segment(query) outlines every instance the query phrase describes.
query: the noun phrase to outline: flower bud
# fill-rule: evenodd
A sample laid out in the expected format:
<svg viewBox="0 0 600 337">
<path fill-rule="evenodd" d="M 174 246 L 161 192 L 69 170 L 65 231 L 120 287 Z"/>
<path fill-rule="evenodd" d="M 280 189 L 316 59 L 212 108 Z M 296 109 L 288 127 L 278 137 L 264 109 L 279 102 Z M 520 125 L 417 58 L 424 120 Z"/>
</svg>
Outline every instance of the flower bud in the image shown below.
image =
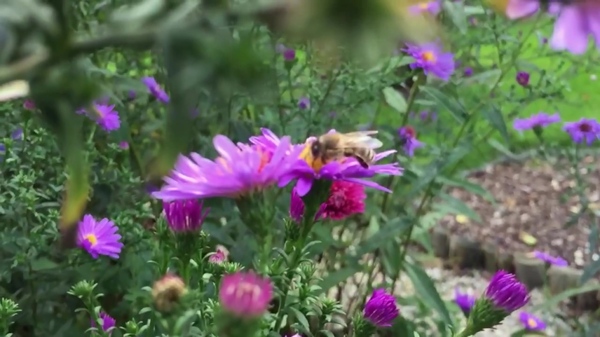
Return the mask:
<svg viewBox="0 0 600 337">
<path fill-rule="evenodd" d="M 236 316 L 246 318 L 255 318 L 261 316 L 266 312 L 273 297 L 273 287 L 269 278 L 263 278 L 252 272 L 237 272 L 237 273 L 225 275 L 222 280 L 219 292 L 219 300 L 224 310 Z"/>
<path fill-rule="evenodd" d="M 176 201 L 163 203 L 163 208 L 166 220 L 170 228 L 175 232 L 194 232 L 200 230 L 203 223 L 208 213 L 209 209 L 207 209 L 203 214 L 203 203 L 196 200 L 178 200 Z"/>
<path fill-rule="evenodd" d="M 181 278 L 175 275 L 167 274 L 153 284 L 152 295 L 154 305 L 158 311 L 166 313 L 170 312 L 179 304 L 181 297 L 185 295 L 188 291 L 185 284 Z"/>
<path fill-rule="evenodd" d="M 390 327 L 399 314 L 399 309 L 397 308 L 396 301 L 393 295 L 389 294 L 383 289 L 378 289 L 373 292 L 371 297 L 365 305 L 363 312 L 364 318 L 376 327 Z"/>
</svg>

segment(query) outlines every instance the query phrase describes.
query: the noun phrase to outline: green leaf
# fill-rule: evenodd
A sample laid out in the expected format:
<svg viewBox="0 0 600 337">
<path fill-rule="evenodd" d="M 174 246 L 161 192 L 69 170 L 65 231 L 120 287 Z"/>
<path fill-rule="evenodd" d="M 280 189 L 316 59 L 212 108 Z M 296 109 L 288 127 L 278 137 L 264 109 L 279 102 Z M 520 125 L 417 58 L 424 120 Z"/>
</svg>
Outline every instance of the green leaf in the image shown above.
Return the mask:
<svg viewBox="0 0 600 337">
<path fill-rule="evenodd" d="M 495 106 L 491 106 L 483 110 L 482 111 L 482 115 L 490 124 L 494 129 L 498 131 L 506 143 L 510 143 L 510 140 L 507 127 L 503 116 L 500 110 Z"/>
<path fill-rule="evenodd" d="M 387 241 L 393 240 L 400 235 L 409 228 L 412 223 L 408 218 L 395 218 L 386 223 L 380 230 L 375 233 L 359 244 L 356 250 L 356 255 L 361 257 L 365 254 L 372 252 L 386 244 Z"/>
<path fill-rule="evenodd" d="M 479 184 L 475 184 L 463 179 L 457 179 L 440 176 L 435 180 L 447 185 L 461 188 L 471 193 L 476 194 L 481 196 L 487 200 L 492 203 L 496 202 L 492 194 L 480 185 Z"/>
<path fill-rule="evenodd" d="M 600 272 L 600 260 L 597 260 L 592 262 L 584 268 L 584 271 L 581 277 L 581 283 L 583 284 L 594 277 L 595 276 Z"/>
<path fill-rule="evenodd" d="M 488 139 L 487 143 L 495 149 L 497 150 L 504 155 L 512 159 L 517 159 L 517 156 L 510 150 L 504 145 L 497 140 L 493 138 L 489 138 L 491 139 Z"/>
<path fill-rule="evenodd" d="M 302 331 L 306 334 L 310 334 L 310 325 L 306 317 L 297 309 L 293 307 L 288 307 L 288 308 L 293 314 L 297 321 L 301 326 L 302 327 Z"/>
<path fill-rule="evenodd" d="M 488 71 L 487 71 L 476 74 L 464 79 L 462 83 L 465 85 L 480 84 L 487 85 L 491 86 L 495 84 L 503 72 L 499 69 L 493 69 Z"/>
<path fill-rule="evenodd" d="M 453 327 L 455 325 L 445 304 L 438 293 L 432 280 L 423 269 L 415 264 L 406 261 L 404 264 L 406 272 L 416 290 L 416 294 L 423 302 L 426 306 L 436 311 L 440 316 L 446 325 Z"/>
<path fill-rule="evenodd" d="M 407 104 L 403 96 L 396 90 L 390 87 L 386 87 L 383 91 L 385 102 L 391 107 L 395 110 L 401 113 L 406 113 Z"/>
<path fill-rule="evenodd" d="M 443 5 L 445 13 L 449 14 L 450 18 L 453 23 L 458 29 L 461 34 L 466 34 L 467 30 L 467 18 L 464 11 L 464 5 L 461 3 L 445 1 Z"/>
<path fill-rule="evenodd" d="M 481 219 L 477 213 L 471 208 L 462 201 L 446 193 L 441 193 L 440 196 L 444 203 L 438 205 L 434 205 L 435 209 L 444 210 L 447 206 L 450 212 L 454 214 L 462 214 L 478 222 L 481 222 Z"/>
<path fill-rule="evenodd" d="M 425 86 L 421 88 L 421 91 L 425 93 L 429 96 L 441 107 L 445 108 L 459 123 L 463 124 L 467 115 L 467 112 L 461 104 L 457 100 L 446 95 L 440 91 L 432 87 Z"/>
<path fill-rule="evenodd" d="M 354 274 L 361 269 L 359 265 L 355 262 L 357 261 L 349 261 L 350 263 L 353 262 L 353 266 L 344 268 L 333 272 L 328 274 L 319 284 L 322 288 L 320 293 L 324 293 L 332 287 L 337 285 L 340 283 L 345 281 Z"/>
<path fill-rule="evenodd" d="M 558 294 L 547 299 L 542 303 L 533 307 L 530 311 L 533 312 L 544 311 L 556 306 L 563 301 L 580 294 L 588 292 L 596 291 L 600 290 L 600 284 L 589 284 L 591 285 L 582 286 L 577 288 L 571 289 L 566 290 Z"/>
<path fill-rule="evenodd" d="M 31 263 L 31 267 L 32 271 L 36 271 L 37 272 L 47 270 L 55 269 L 59 267 L 60 266 L 56 263 L 48 259 L 48 258 L 43 257 L 33 260 Z"/>
</svg>

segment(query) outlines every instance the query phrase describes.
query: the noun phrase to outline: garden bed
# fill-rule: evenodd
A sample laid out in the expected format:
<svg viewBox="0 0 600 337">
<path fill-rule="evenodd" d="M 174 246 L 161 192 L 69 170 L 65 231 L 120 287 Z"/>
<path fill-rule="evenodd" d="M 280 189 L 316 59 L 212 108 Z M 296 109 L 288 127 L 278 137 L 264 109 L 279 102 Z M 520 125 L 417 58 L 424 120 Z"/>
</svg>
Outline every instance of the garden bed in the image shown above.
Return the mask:
<svg viewBox="0 0 600 337">
<path fill-rule="evenodd" d="M 436 256 L 445 259 L 450 267 L 457 269 L 485 269 L 491 271 L 503 269 L 513 272 L 530 288 L 540 287 L 547 281 L 552 293 L 558 293 L 570 288 L 579 286 L 583 267 L 600 257 L 597 249 L 591 250 L 588 244 L 594 216 L 589 213 L 600 210 L 600 161 L 591 154 L 583 158 L 579 165 L 579 171 L 591 212 L 578 217 L 581 208 L 578 195 L 572 192 L 577 185 L 573 166 L 565 159 L 559 159 L 553 164 L 532 159 L 521 161 L 500 162 L 470 173 L 467 180 L 485 188 L 496 199 L 494 204 L 483 197 L 461 189 L 453 189 L 448 192 L 471 207 L 480 218 L 479 222 L 461 215 L 445 217 L 431 233 Z M 550 267 L 532 256 L 532 251 L 540 251 L 566 260 L 570 264 L 566 267 Z M 574 298 L 577 309 L 597 309 L 600 305 L 596 292 L 591 297 L 589 293 Z"/>
</svg>

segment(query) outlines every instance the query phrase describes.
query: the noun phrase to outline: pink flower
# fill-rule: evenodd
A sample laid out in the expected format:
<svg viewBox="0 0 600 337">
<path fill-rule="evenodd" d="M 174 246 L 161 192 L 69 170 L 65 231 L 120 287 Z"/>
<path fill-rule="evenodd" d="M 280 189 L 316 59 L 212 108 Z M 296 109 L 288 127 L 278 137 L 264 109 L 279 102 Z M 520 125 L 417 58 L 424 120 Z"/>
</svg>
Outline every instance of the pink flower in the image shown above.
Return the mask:
<svg viewBox="0 0 600 337">
<path fill-rule="evenodd" d="M 255 318 L 261 316 L 268 308 L 269 304 L 273 297 L 273 287 L 271 281 L 267 278 L 261 277 L 250 271 L 251 272 L 238 272 L 226 275 L 222 279 L 219 291 L 219 300 L 223 309 L 236 316 L 247 318 Z"/>
<path fill-rule="evenodd" d="M 291 192 L 290 205 L 289 214 L 292 220 L 293 219 L 296 223 L 300 223 L 305 210 L 305 206 L 303 201 L 296 191 L 295 187 Z"/>
<path fill-rule="evenodd" d="M 104 332 L 108 332 L 110 336 L 116 324 L 116 320 L 109 315 L 105 312 L 101 311 L 99 314 L 99 319 L 101 323 L 101 328 Z M 96 322 L 92 319 L 91 325 L 92 327 L 96 327 Z"/>
<path fill-rule="evenodd" d="M 340 220 L 349 217 L 350 215 L 363 213 L 365 209 L 364 201 L 366 197 L 364 186 L 353 182 L 339 180 L 333 182 L 329 196 L 327 200 L 320 209 L 321 214 L 321 218 L 326 218 L 334 220 Z"/>
<path fill-rule="evenodd" d="M 29 99 L 26 99 L 23 104 L 23 107 L 27 110 L 32 110 L 36 109 L 36 106 L 33 100 Z"/>
</svg>

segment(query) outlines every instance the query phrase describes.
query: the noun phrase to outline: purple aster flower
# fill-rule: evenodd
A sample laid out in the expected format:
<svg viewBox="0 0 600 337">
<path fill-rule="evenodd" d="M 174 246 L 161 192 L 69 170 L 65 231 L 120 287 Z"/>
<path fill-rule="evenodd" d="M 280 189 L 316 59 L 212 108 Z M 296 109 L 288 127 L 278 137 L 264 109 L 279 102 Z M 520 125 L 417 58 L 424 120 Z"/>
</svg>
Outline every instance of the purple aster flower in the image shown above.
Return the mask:
<svg viewBox="0 0 600 337">
<path fill-rule="evenodd" d="M 459 288 L 455 288 L 455 296 L 454 300 L 461 310 L 466 316 L 468 316 L 475 303 L 476 299 L 474 296 L 466 292 L 461 292 Z"/>
<path fill-rule="evenodd" d="M 99 314 L 99 320 L 101 324 L 101 328 L 104 332 L 108 332 L 110 336 L 111 332 L 114 328 L 116 324 L 116 320 L 109 315 L 105 312 L 101 311 Z M 96 322 L 92 320 L 91 325 L 92 327 L 96 327 Z"/>
<path fill-rule="evenodd" d="M 296 53 L 294 49 L 288 48 L 286 48 L 282 53 L 284 60 L 289 62 L 294 61 L 296 57 Z"/>
<path fill-rule="evenodd" d="M 11 133 L 11 138 L 14 140 L 22 140 L 23 138 L 23 129 L 19 127 Z"/>
<path fill-rule="evenodd" d="M 301 110 L 305 110 L 310 109 L 311 103 L 310 104 L 310 99 L 306 97 L 301 97 L 298 102 L 298 106 Z"/>
<path fill-rule="evenodd" d="M 424 12 L 428 12 L 433 15 L 437 15 L 441 10 L 441 3 L 438 1 L 431 1 L 427 2 L 422 2 L 415 5 L 409 6 L 409 10 L 411 14 L 419 14 Z"/>
<path fill-rule="evenodd" d="M 569 262 L 564 259 L 560 257 L 555 257 L 547 253 L 542 252 L 538 251 L 534 251 L 533 254 L 534 257 L 555 266 L 568 266 Z"/>
<path fill-rule="evenodd" d="M 522 323 L 527 331 L 540 331 L 545 330 L 546 326 L 545 322 L 543 321 L 538 317 L 528 312 L 523 311 L 519 315 L 519 319 Z"/>
<path fill-rule="evenodd" d="M 414 154 L 414 150 L 424 146 L 423 142 L 418 141 L 416 137 L 416 132 L 413 127 L 407 126 L 400 128 L 398 132 L 401 142 L 406 155 L 412 157 Z"/>
<path fill-rule="evenodd" d="M 383 289 L 376 289 L 365 305 L 363 312 L 364 318 L 372 324 L 378 327 L 390 327 L 399 314 L 399 310 L 396 304 L 396 301 L 393 295 L 389 294 Z"/>
<path fill-rule="evenodd" d="M 485 298 L 491 301 L 495 307 L 509 313 L 521 308 L 529 301 L 529 297 L 527 289 L 523 284 L 519 282 L 513 274 L 508 273 L 504 270 L 500 270 L 494 274 L 487 287 L 484 294 Z"/>
<path fill-rule="evenodd" d="M 244 144 L 235 144 L 229 139 L 222 135 L 218 135 L 213 138 L 214 147 L 220 156 L 213 161 L 208 159 L 196 153 L 192 153 L 188 156 L 180 156 L 170 175 L 164 179 L 165 183 L 161 190 L 152 194 L 155 198 L 167 201 L 186 199 L 197 199 L 215 197 L 227 197 L 234 198 L 269 187 L 279 180 L 283 173 L 287 173 L 302 149 L 298 147 L 292 150 L 289 137 L 283 137 L 271 155 L 258 147 Z"/>
<path fill-rule="evenodd" d="M 521 0 L 509 0 L 506 9 L 506 14 L 509 19 L 517 19 L 531 16 L 540 10 L 541 6 L 539 1 Z"/>
<path fill-rule="evenodd" d="M 269 154 L 269 156 L 273 154 L 278 146 L 280 145 L 281 139 L 274 133 L 270 130 L 266 128 L 260 128 L 262 136 L 253 136 L 249 138 L 249 141 L 261 150 Z"/>
<path fill-rule="evenodd" d="M 158 100 L 163 103 L 168 103 L 170 99 L 168 95 L 160 86 L 157 82 L 154 77 L 144 77 L 142 80 L 143 83 L 147 88 L 151 94 L 152 95 Z"/>
<path fill-rule="evenodd" d="M 583 118 L 579 121 L 575 122 L 569 122 L 564 124 L 563 130 L 569 133 L 572 139 L 576 143 L 582 143 L 585 141 L 587 145 L 591 145 L 593 141 L 599 139 L 600 135 L 600 123 L 594 119 Z"/>
<path fill-rule="evenodd" d="M 526 87 L 529 85 L 530 75 L 528 72 L 523 71 L 519 71 L 516 76 L 516 80 L 518 84 L 524 87 Z"/>
<path fill-rule="evenodd" d="M 561 118 L 558 113 L 553 114 L 555 115 L 550 115 L 543 112 L 538 113 L 527 118 L 520 119 L 520 118 L 515 119 L 513 123 L 514 130 L 523 131 L 528 130 L 536 128 L 542 128 L 547 126 L 551 124 L 559 122 Z"/>
<path fill-rule="evenodd" d="M 163 202 L 163 209 L 167 223 L 172 231 L 180 233 L 199 231 L 210 209 L 208 208 L 203 211 L 203 203 L 193 199 L 187 200 L 178 200 L 170 202 Z"/>
<path fill-rule="evenodd" d="M 211 253 L 208 259 L 208 262 L 214 264 L 221 264 L 226 261 L 227 261 L 229 253 L 227 249 L 221 245 L 217 245 L 215 252 Z"/>
<path fill-rule="evenodd" d="M 597 48 L 600 48 L 600 29 L 598 28 L 600 24 L 600 3 L 596 0 L 582 0 L 564 5 L 554 4 L 554 8 L 550 8 L 550 12 L 558 15 L 554 26 L 554 30 L 550 42 L 551 47 L 556 50 L 566 50 L 574 54 L 582 54 L 586 52 L 588 45 L 588 40 L 591 35 L 595 41 Z"/>
<path fill-rule="evenodd" d="M 120 119 L 117 111 L 114 110 L 115 105 L 110 105 L 94 104 L 94 109 L 96 117 L 96 123 L 103 129 L 108 132 L 119 129 L 120 125 Z"/>
<path fill-rule="evenodd" d="M 102 255 L 108 256 L 117 260 L 124 244 L 120 242 L 121 236 L 117 233 L 118 229 L 113 222 L 108 219 L 104 218 L 97 222 L 91 214 L 85 214 L 83 219 L 79 224 L 78 229 L 77 242 L 78 246 L 84 249 L 95 259 Z"/>
<path fill-rule="evenodd" d="M 463 72 L 463 73 L 465 77 L 469 77 L 473 75 L 473 69 L 470 67 L 466 67 Z"/>
<path fill-rule="evenodd" d="M 323 164 L 319 158 L 313 158 L 311 151 L 311 146 L 314 139 L 309 138 L 298 160 L 279 178 L 279 186 L 282 187 L 288 184 L 293 180 L 297 180 L 295 187 L 298 195 L 302 197 L 309 192 L 315 179 L 339 180 L 353 182 L 387 192 L 392 193 L 390 190 L 372 181 L 362 179 L 375 176 L 376 174 L 399 175 L 403 174 L 403 169 L 399 167 L 397 163 L 377 165 L 370 164 L 368 168 L 364 168 L 353 158 L 347 158 L 342 161 L 334 161 Z M 390 150 L 375 155 L 373 162 L 374 163 L 396 152 L 395 150 Z"/>
<path fill-rule="evenodd" d="M 125 150 L 129 149 L 129 145 L 127 141 L 123 141 L 119 142 L 119 147 L 124 150 Z"/>
<path fill-rule="evenodd" d="M 407 44 L 407 48 L 404 51 L 415 59 L 415 62 L 410 64 L 411 69 L 415 69 L 422 68 L 425 74 L 427 75 L 431 74 L 445 81 L 448 81 L 455 70 L 454 54 L 448 52 L 444 52 L 440 43 L 434 42 L 419 45 Z"/>
</svg>

